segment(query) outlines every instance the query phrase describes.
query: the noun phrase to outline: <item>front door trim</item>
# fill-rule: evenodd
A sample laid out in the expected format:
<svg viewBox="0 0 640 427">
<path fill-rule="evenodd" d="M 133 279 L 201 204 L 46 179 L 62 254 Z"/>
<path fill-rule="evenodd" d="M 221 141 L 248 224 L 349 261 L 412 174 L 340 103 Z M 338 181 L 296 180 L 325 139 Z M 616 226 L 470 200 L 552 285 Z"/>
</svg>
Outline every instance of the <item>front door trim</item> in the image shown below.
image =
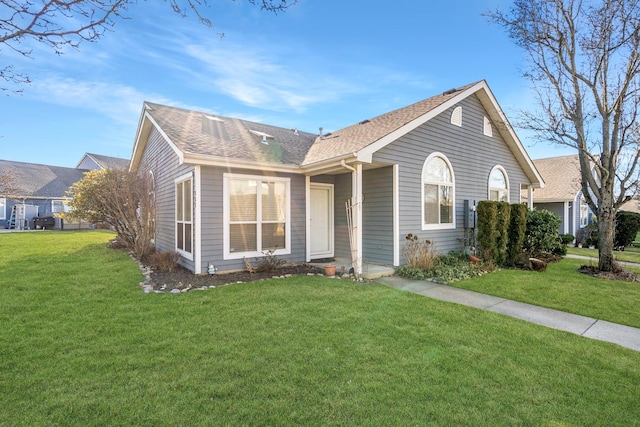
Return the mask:
<svg viewBox="0 0 640 427">
<path fill-rule="evenodd" d="M 307 260 L 322 258 L 329 258 L 334 256 L 334 184 L 309 182 L 308 189 L 308 195 L 307 226 Z M 311 249 L 313 244 L 312 227 L 316 227 L 315 230 L 318 231 L 319 224 L 312 224 L 312 211 L 313 207 L 312 196 L 312 190 L 323 190 L 327 191 L 327 199 L 328 203 L 326 217 L 327 222 L 322 229 L 326 230 L 328 241 L 328 246 L 325 251 L 313 253 Z"/>
</svg>

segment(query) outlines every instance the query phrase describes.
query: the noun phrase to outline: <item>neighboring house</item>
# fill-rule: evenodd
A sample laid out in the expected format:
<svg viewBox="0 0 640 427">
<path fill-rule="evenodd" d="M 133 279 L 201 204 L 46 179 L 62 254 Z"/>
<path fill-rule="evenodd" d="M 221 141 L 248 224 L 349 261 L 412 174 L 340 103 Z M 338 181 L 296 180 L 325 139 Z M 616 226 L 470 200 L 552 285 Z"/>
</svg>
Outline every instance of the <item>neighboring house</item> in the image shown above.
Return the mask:
<svg viewBox="0 0 640 427">
<path fill-rule="evenodd" d="M 544 209 L 554 213 L 561 218 L 560 233 L 576 235 L 579 230 L 587 226 L 592 220 L 593 214 L 582 195 L 580 166 L 578 154 L 533 160 L 535 166 L 545 181 L 545 188 L 536 189 L 533 195 L 533 204 L 535 208 L 540 210 Z"/>
<path fill-rule="evenodd" d="M 545 187 L 540 189 L 536 189 L 533 195 L 533 205 L 535 209 L 543 209 L 553 212 L 561 218 L 560 233 L 578 235 L 581 230 L 596 220 L 595 215 L 586 202 L 582 192 L 579 158 L 577 154 L 533 160 L 534 165 L 544 179 Z M 640 213 L 640 204 L 638 198 L 634 197 L 622 205 L 618 210 L 631 212 Z"/>
<path fill-rule="evenodd" d="M 85 154 L 75 168 L 79 169 L 94 170 L 112 169 L 127 170 L 129 167 L 129 159 L 113 157 L 90 153 L 85 153 Z"/>
<path fill-rule="evenodd" d="M 624 203 L 618 210 L 621 211 L 631 212 L 640 214 L 640 201 L 638 197 L 633 197 L 632 199 Z"/>
<path fill-rule="evenodd" d="M 33 228 L 33 217 L 50 217 L 67 209 L 65 201 L 67 191 L 72 184 L 83 178 L 85 172 L 91 169 L 101 169 L 107 167 L 117 167 L 125 170 L 128 166 L 129 160 L 91 154 L 86 154 L 79 164 L 85 167 L 71 168 L 38 164 L 0 160 L 0 174 L 11 177 L 11 183 L 15 190 L 13 195 L 0 194 L 0 226 L 4 227 L 11 218 L 12 207 L 17 206 L 17 224 L 11 224 L 18 228 Z M 62 223 L 59 219 L 55 219 L 55 228 L 85 228 L 89 225 L 85 223 Z"/>
<path fill-rule="evenodd" d="M 439 251 L 463 250 L 474 224 L 474 203 L 491 198 L 519 203 L 522 188 L 529 193 L 545 184 L 485 82 L 480 81 L 327 134 L 318 135 L 205 113 L 145 102 L 141 115 L 131 161 L 131 170 L 153 175 L 156 204 L 156 248 L 161 251 L 177 251 L 181 256 L 181 263 L 195 273 L 206 273 L 210 264 L 221 271 L 244 268 L 243 258 L 261 257 L 267 249 L 291 263 L 334 257 L 355 259 L 354 267 L 361 271 L 363 261 L 396 266 L 404 263 L 401 253 L 408 232 L 432 240 Z M 352 201 L 355 206 L 347 219 L 346 201 Z"/>
</svg>

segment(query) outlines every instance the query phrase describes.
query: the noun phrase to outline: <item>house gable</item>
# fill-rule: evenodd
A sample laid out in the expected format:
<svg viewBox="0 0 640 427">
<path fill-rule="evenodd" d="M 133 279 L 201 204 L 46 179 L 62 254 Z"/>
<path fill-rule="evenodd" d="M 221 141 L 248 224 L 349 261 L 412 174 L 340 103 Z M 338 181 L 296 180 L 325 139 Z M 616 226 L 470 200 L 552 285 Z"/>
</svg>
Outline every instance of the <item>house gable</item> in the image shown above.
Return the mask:
<svg viewBox="0 0 640 427">
<path fill-rule="evenodd" d="M 509 198 L 511 203 L 518 203 L 520 199 L 520 184 L 528 185 L 530 181 L 528 176 L 513 154 L 510 147 L 499 132 L 493 132 L 493 136 L 484 135 L 484 118 L 487 114 L 483 104 L 477 96 L 470 95 L 419 126 L 373 153 L 372 158 L 372 165 L 397 165 L 398 173 L 398 217 L 400 244 L 407 234 L 420 232 L 421 236 L 427 236 L 434 241 L 438 250 L 445 253 L 451 250 L 460 250 L 461 243 L 464 239 L 464 200 L 468 200 L 470 205 L 489 198 L 489 178 L 491 171 L 498 167 L 506 173 L 506 178 L 509 184 Z M 454 178 L 454 198 L 455 223 L 448 229 L 436 229 L 422 230 L 423 218 L 422 193 L 423 189 L 422 170 L 426 160 L 435 153 L 439 153 L 450 162 Z M 463 113 L 462 127 L 451 123 L 450 118 L 452 110 L 457 107 L 462 107 Z M 370 193 L 365 193 L 365 205 L 371 197 Z"/>
<path fill-rule="evenodd" d="M 126 170 L 129 166 L 129 159 L 125 159 L 114 157 L 90 153 L 85 153 L 81 160 L 78 163 L 76 167 L 78 169 L 92 170 L 99 169 L 115 169 Z"/>
</svg>

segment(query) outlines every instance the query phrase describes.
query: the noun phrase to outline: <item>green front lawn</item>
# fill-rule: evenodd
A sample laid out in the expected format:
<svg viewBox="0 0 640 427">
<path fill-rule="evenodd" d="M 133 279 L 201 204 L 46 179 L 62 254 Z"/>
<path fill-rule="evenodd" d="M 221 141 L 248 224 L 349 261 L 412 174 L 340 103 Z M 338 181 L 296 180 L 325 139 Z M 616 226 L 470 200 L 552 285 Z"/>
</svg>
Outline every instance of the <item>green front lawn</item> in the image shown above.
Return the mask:
<svg viewBox="0 0 640 427">
<path fill-rule="evenodd" d="M 143 294 L 138 284 L 142 277 L 125 252 L 106 249 L 109 232 L 37 232 L 0 235 L 0 394 L 2 398 L 0 425 L 499 425 L 637 425 L 640 415 L 637 399 L 640 380 L 640 353 L 613 345 L 538 326 L 492 313 L 434 300 L 382 286 L 307 276 L 237 285 L 177 295 Z"/>
<path fill-rule="evenodd" d="M 450 284 L 453 286 L 527 303 L 542 306 L 640 328 L 640 283 L 599 279 L 577 272 L 579 267 L 590 262 L 579 259 L 566 258 L 557 263 L 550 263 L 546 271 L 538 272 L 506 269 L 476 278 Z M 597 259 L 592 264 L 597 265 Z"/>
<path fill-rule="evenodd" d="M 640 251 L 637 251 L 637 248 L 628 248 L 623 251 L 614 251 L 614 258 L 618 261 L 636 263 L 640 263 Z M 598 249 L 581 248 L 571 247 L 567 247 L 567 252 L 568 254 L 585 256 L 593 258 L 597 260 L 598 256 Z"/>
</svg>

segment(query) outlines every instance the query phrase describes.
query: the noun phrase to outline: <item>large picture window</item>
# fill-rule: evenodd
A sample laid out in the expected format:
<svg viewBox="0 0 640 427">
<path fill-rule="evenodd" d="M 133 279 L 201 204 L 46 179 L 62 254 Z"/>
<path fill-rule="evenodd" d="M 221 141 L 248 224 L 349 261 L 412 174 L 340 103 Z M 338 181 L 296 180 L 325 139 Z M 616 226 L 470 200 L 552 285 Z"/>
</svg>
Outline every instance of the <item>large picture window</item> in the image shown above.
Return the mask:
<svg viewBox="0 0 640 427">
<path fill-rule="evenodd" d="M 497 166 L 492 169 L 489 178 L 489 200 L 494 201 L 505 202 L 509 202 L 509 189 L 507 175 L 505 170 L 501 166 Z"/>
<path fill-rule="evenodd" d="M 225 178 L 225 211 L 227 220 L 225 222 L 225 251 L 228 258 L 238 258 L 244 256 L 260 256 L 266 251 L 272 251 L 276 254 L 290 254 L 290 221 L 289 216 L 290 182 L 289 178 L 263 177 L 227 174 Z"/>
<path fill-rule="evenodd" d="M 0 220 L 2 220 L 6 219 L 6 198 L 0 198 Z"/>
<path fill-rule="evenodd" d="M 176 248 L 179 253 L 191 255 L 193 251 L 192 246 L 192 234 L 193 223 L 192 212 L 193 208 L 192 199 L 192 179 L 190 174 L 188 178 L 176 182 Z"/>
<path fill-rule="evenodd" d="M 455 228 L 455 215 L 454 210 L 455 204 L 454 181 L 453 171 L 447 157 L 439 153 L 435 153 L 427 158 L 423 167 L 422 177 L 423 191 L 422 190 L 423 201 L 422 205 L 423 209 L 423 229 L 444 228 Z"/>
</svg>

